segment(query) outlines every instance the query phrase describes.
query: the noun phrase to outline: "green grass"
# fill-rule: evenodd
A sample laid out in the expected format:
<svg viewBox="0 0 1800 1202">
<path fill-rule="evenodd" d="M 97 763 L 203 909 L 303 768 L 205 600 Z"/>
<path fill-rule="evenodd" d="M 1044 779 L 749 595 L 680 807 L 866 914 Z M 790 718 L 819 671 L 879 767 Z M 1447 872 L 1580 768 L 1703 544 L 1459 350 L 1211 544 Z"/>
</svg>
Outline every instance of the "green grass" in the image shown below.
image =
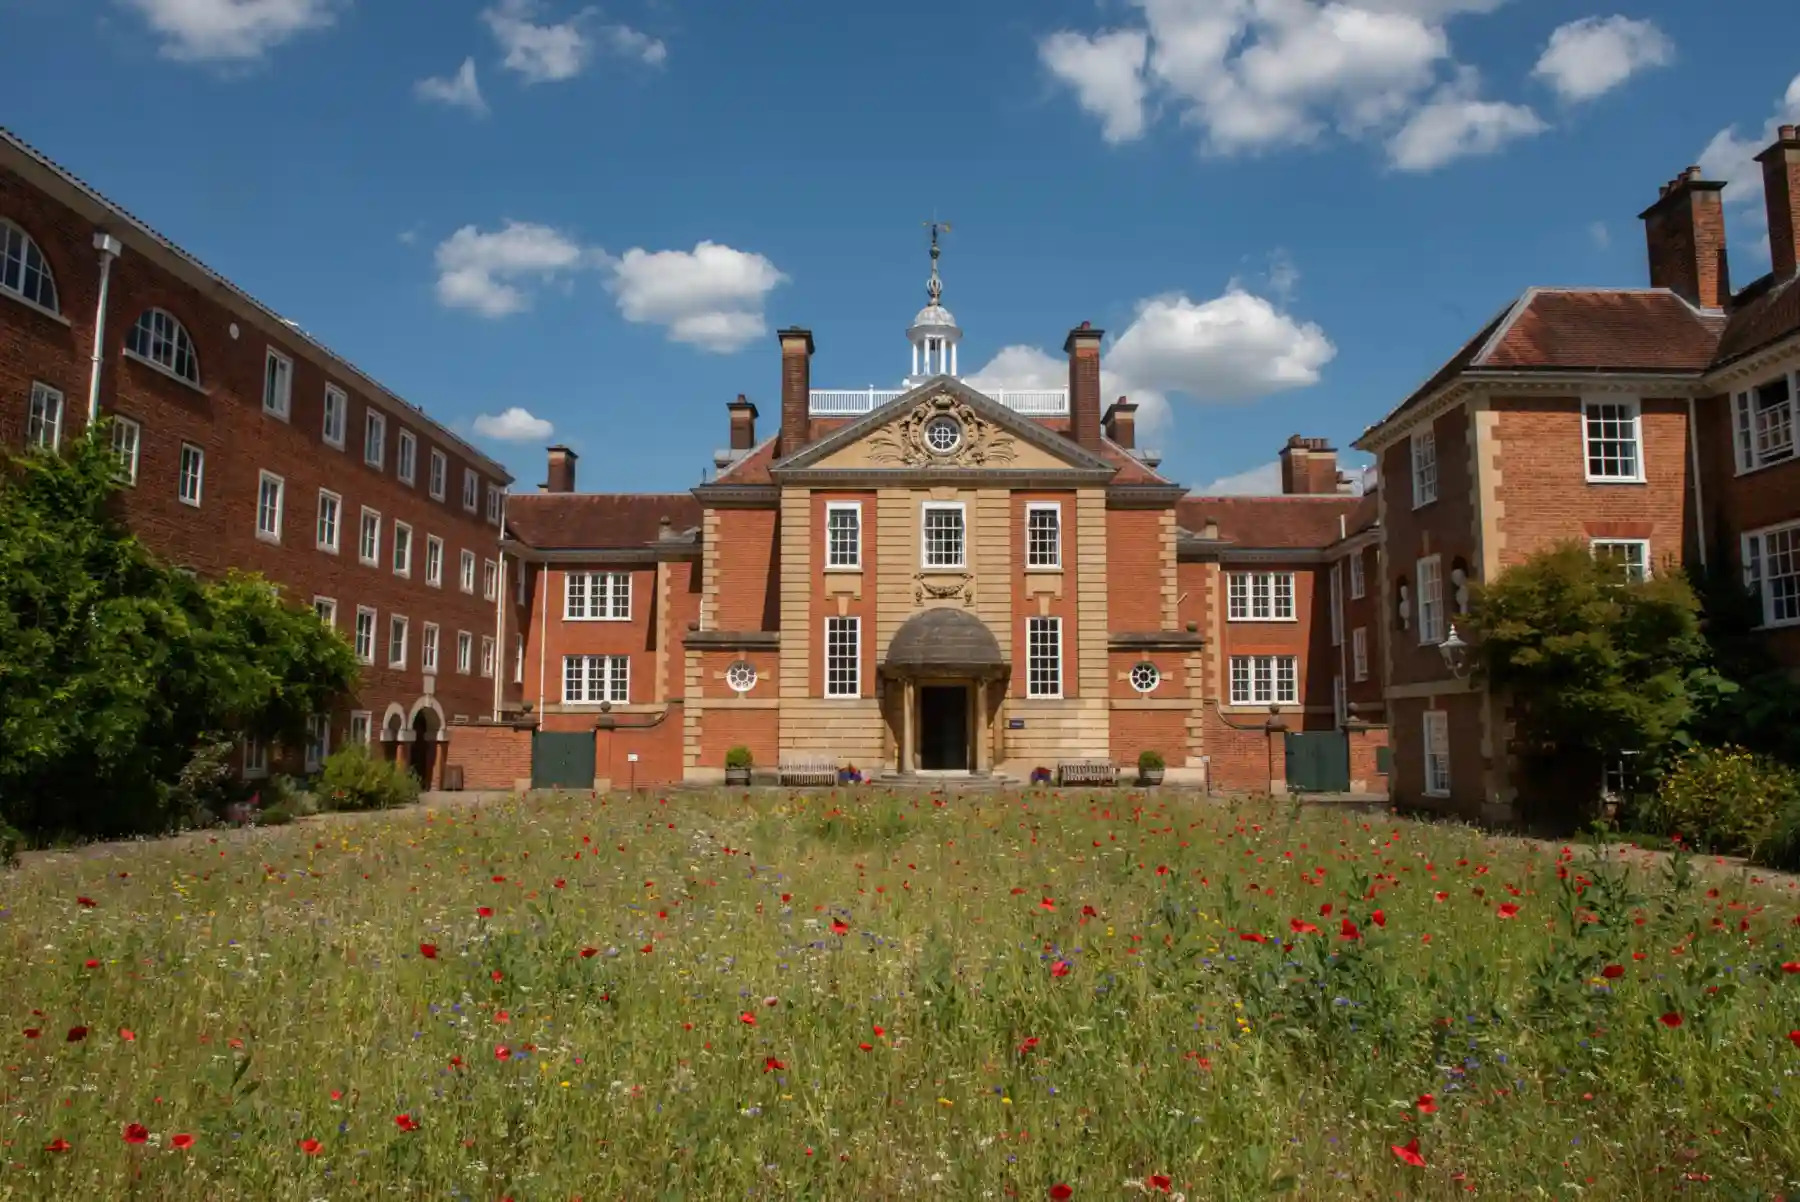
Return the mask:
<svg viewBox="0 0 1800 1202">
<path fill-rule="evenodd" d="M 1656 873 L 1392 818 L 1119 792 L 1005 797 L 697 795 L 561 800 L 312 820 L 283 828 L 38 858 L 0 879 L 7 1004 L 0 1198 L 117 1199 L 1038 1199 L 1066 1183 L 1076 1199 L 1139 1197 L 1156 1174 L 1189 1198 L 1777 1198 L 1800 1178 L 1800 970 L 1794 886 L 1679 860 Z M 1421 1167 L 1395 1153 L 1416 1138 Z"/>
</svg>

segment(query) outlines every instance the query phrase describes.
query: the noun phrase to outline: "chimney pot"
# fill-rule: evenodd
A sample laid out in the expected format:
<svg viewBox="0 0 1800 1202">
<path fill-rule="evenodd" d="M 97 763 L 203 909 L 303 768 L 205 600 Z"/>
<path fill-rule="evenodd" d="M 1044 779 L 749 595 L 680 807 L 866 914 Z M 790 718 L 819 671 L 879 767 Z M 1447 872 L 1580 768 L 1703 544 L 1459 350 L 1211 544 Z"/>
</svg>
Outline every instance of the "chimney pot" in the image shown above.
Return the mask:
<svg viewBox="0 0 1800 1202">
<path fill-rule="evenodd" d="M 1291 435 L 1279 454 L 1283 495 L 1316 495 L 1337 493 L 1337 473 L 1336 452 L 1327 438 Z"/>
<path fill-rule="evenodd" d="M 1109 406 L 1102 418 L 1102 427 L 1107 438 L 1122 449 L 1135 452 L 1135 416 L 1138 406 L 1130 402 L 1127 397 L 1121 396 L 1113 405 Z"/>
<path fill-rule="evenodd" d="M 1800 139 L 1800 126 L 1792 125 L 1782 125 L 1779 130 L 1779 136 L 1782 141 L 1792 141 Z"/>
<path fill-rule="evenodd" d="M 733 402 L 728 402 L 729 424 L 729 448 L 734 451 L 748 451 L 756 445 L 755 426 L 759 415 L 756 406 L 740 393 Z"/>
</svg>

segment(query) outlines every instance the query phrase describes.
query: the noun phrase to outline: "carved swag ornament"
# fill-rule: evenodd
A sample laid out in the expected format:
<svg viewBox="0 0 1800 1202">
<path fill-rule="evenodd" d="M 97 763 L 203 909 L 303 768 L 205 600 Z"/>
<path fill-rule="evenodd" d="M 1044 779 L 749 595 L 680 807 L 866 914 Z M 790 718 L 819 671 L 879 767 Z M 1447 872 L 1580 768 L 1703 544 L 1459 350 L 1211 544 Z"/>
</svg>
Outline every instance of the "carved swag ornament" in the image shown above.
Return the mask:
<svg viewBox="0 0 1800 1202">
<path fill-rule="evenodd" d="M 919 404 L 906 416 L 871 435 L 867 442 L 871 462 L 909 467 L 953 466 L 960 467 L 990 467 L 1011 463 L 1016 457 L 1015 440 L 962 399 L 949 393 L 941 393 Z M 925 440 L 925 428 L 935 419 L 943 416 L 954 418 L 961 428 L 961 437 L 954 448 L 941 454 L 932 450 Z"/>
</svg>

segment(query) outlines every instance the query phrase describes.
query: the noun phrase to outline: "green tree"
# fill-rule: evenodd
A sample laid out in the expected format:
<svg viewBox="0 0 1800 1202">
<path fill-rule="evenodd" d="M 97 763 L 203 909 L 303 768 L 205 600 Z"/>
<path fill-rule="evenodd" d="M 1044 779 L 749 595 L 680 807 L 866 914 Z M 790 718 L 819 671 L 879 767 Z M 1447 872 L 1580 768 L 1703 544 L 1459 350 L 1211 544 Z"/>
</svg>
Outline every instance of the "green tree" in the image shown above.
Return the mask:
<svg viewBox="0 0 1800 1202">
<path fill-rule="evenodd" d="M 242 733 L 297 740 L 309 712 L 327 712 L 357 681 L 350 648 L 309 612 L 284 605 L 268 584 L 248 576 L 205 585 L 160 562 L 125 528 L 116 511 L 116 466 L 104 424 L 91 438 L 76 439 L 60 454 L 8 455 L 0 466 L 0 817 L 29 832 L 121 833 L 162 829 L 170 822 L 169 787 L 198 746 Z"/>
<path fill-rule="evenodd" d="M 1584 545 L 1569 542 L 1539 553 L 1474 591 L 1466 627 L 1476 648 L 1479 675 L 1508 698 L 1515 726 L 1515 746 L 1541 784 L 1554 778 L 1582 782 L 1590 794 L 1598 789 L 1600 764 L 1622 751 L 1635 751 L 1646 766 L 1655 764 L 1674 747 L 1696 711 L 1697 699 L 1728 688 L 1711 668 L 1708 648 L 1701 631 L 1701 605 L 1687 577 L 1674 570 L 1640 581 L 1629 581 L 1619 565 L 1595 558 Z"/>
</svg>

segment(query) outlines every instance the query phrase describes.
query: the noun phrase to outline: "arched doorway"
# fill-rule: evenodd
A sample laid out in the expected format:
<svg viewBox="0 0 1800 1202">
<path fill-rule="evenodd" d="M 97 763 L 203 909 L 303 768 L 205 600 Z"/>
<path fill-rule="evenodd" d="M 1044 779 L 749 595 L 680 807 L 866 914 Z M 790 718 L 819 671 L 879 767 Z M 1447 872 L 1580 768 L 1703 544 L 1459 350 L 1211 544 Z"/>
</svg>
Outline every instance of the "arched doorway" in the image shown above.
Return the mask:
<svg viewBox="0 0 1800 1202">
<path fill-rule="evenodd" d="M 414 717 L 412 724 L 413 741 L 410 769 L 423 788 L 430 789 L 435 788 L 435 772 L 438 758 L 440 722 L 436 713 L 431 708 L 421 708 Z"/>
<path fill-rule="evenodd" d="M 991 700 L 997 701 L 1008 666 L 999 643 L 985 623 L 964 609 L 940 606 L 917 614 L 900 627 L 890 644 L 882 669 L 885 676 L 899 686 L 901 697 L 896 733 L 899 772 L 987 772 L 992 765 Z"/>
<path fill-rule="evenodd" d="M 381 740 L 383 758 L 393 763 L 399 759 L 401 743 L 404 741 L 405 723 L 404 715 L 398 711 L 398 707 L 391 707 L 384 719 Z"/>
</svg>

